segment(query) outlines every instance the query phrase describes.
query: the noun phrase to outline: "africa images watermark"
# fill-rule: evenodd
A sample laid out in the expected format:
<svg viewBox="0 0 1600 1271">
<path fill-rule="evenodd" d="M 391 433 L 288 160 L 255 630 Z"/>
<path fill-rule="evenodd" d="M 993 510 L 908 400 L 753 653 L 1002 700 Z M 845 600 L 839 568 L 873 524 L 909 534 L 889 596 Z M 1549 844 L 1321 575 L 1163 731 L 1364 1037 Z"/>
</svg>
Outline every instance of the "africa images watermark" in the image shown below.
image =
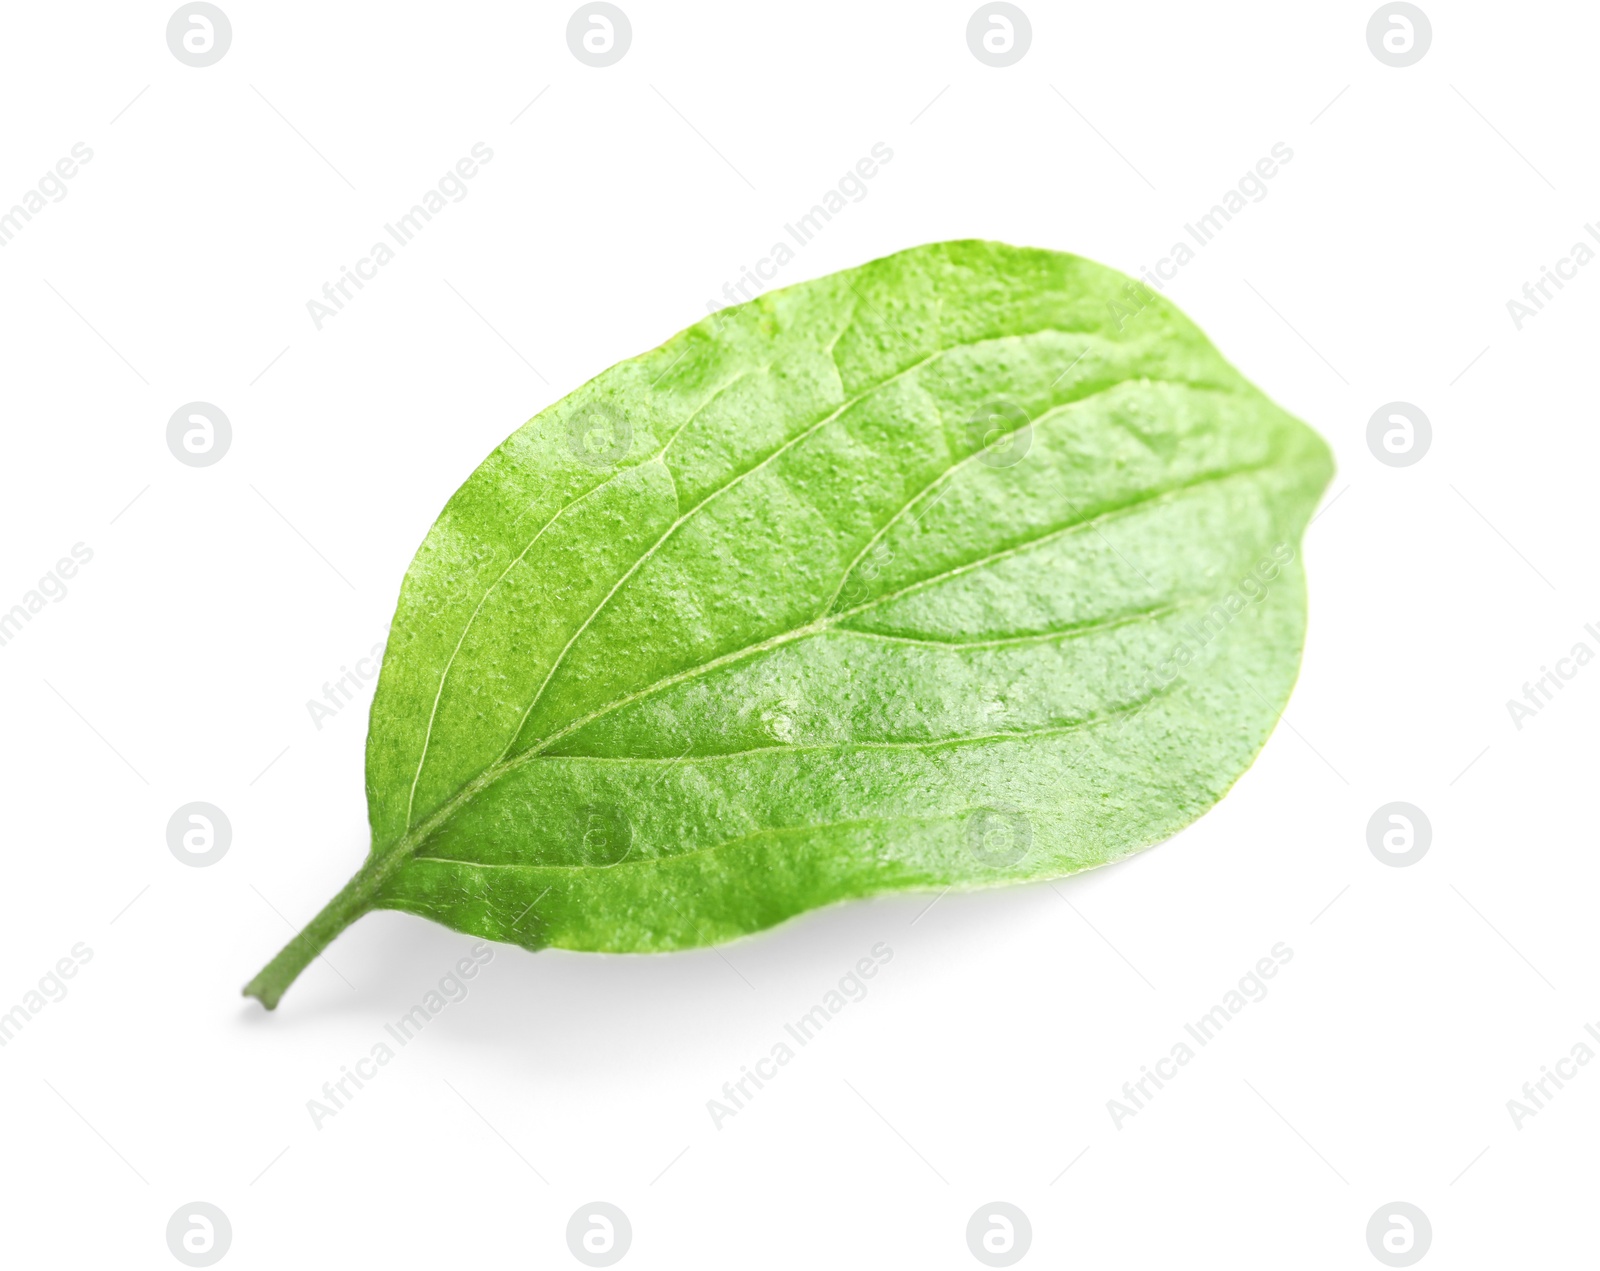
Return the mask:
<svg viewBox="0 0 1600 1271">
<path fill-rule="evenodd" d="M 67 582 L 75 577 L 81 568 L 93 559 L 93 550 L 80 541 L 72 545 L 69 555 L 63 556 L 39 579 L 34 587 L 25 592 L 20 601 L 0 613 L 0 646 L 4 646 L 16 638 L 26 624 L 31 623 L 33 616 L 43 611 L 47 602 L 60 603 L 68 594 Z"/>
<path fill-rule="evenodd" d="M 1271 546 L 1269 555 L 1262 555 L 1225 593 L 1210 601 L 1209 607 L 1198 617 L 1176 627 L 1170 653 L 1146 672 L 1126 707 L 1110 713 L 1100 726 L 1087 730 L 1082 755 L 1094 747 L 1114 756 L 1113 744 L 1133 730 L 1147 710 L 1154 709 L 1204 651 L 1225 632 L 1239 614 L 1267 597 L 1272 583 L 1280 576 L 1282 569 L 1296 558 L 1292 545 L 1280 540 Z"/>
<path fill-rule="evenodd" d="M 385 1032 L 403 1049 L 436 1017 L 450 1005 L 465 1000 L 470 990 L 470 981 L 493 959 L 494 950 L 487 942 L 479 941 L 470 948 L 469 955 L 459 959 L 452 970 L 439 980 L 436 989 L 430 991 L 395 1023 L 385 1023 Z M 306 1107 L 314 1126 L 320 1130 L 323 1122 L 345 1109 L 359 1091 L 396 1057 L 397 1051 L 385 1041 L 377 1041 L 368 1054 L 359 1058 L 351 1065 L 341 1065 L 341 1077 L 322 1085 L 322 1100 L 314 1098 L 307 1101 Z"/>
<path fill-rule="evenodd" d="M 785 1034 L 803 1049 L 834 1018 L 850 1004 L 864 999 L 868 991 L 865 981 L 875 977 L 881 967 L 892 960 L 895 951 L 881 940 L 870 947 L 869 955 L 858 960 L 852 969 L 839 979 L 836 986 L 823 994 L 821 1000 L 795 1022 L 784 1024 Z M 757 1059 L 754 1064 L 741 1067 L 742 1076 L 722 1085 L 722 1099 L 709 1099 L 706 1105 L 714 1127 L 720 1130 L 723 1122 L 745 1108 L 758 1092 L 797 1056 L 797 1050 L 785 1039 L 772 1044 L 768 1055 Z"/>
<path fill-rule="evenodd" d="M 1139 276 L 1158 292 L 1177 277 L 1178 271 L 1197 258 L 1197 249 L 1211 244 L 1226 226 L 1252 203 L 1263 202 L 1270 191 L 1267 182 L 1278 176 L 1282 167 L 1293 161 L 1294 153 L 1286 143 L 1279 141 L 1221 197 L 1219 201 L 1192 222 L 1185 222 L 1183 229 L 1195 246 L 1181 238 L 1172 245 L 1167 255 L 1158 258 L 1153 268 L 1140 267 Z M 1118 329 L 1150 303 L 1154 296 L 1137 280 L 1131 278 L 1120 299 L 1108 302 L 1109 315 L 1116 320 Z"/>
<path fill-rule="evenodd" d="M 1541 264 L 1537 280 L 1523 283 L 1521 300 L 1513 298 L 1506 302 L 1506 308 L 1516 330 L 1520 332 L 1527 320 L 1538 316 L 1564 287 L 1566 282 L 1575 281 L 1579 269 L 1596 259 L 1596 249 L 1579 239 L 1569 250 L 1568 254 L 1557 259 L 1554 269 Z M 1600 225 L 1586 223 L 1582 229 L 1600 244 Z"/>
<path fill-rule="evenodd" d="M 322 700 L 308 699 L 305 704 L 311 721 L 317 731 L 321 731 L 326 720 L 331 719 L 357 700 L 363 686 L 375 680 L 380 672 L 385 642 L 380 640 L 372 646 L 366 655 L 356 658 L 353 669 L 347 665 L 341 666 L 341 674 L 337 679 L 322 685 Z"/>
<path fill-rule="evenodd" d="M 1248 608 L 1266 598 L 1271 583 L 1279 577 L 1281 570 L 1295 559 L 1294 547 L 1284 541 L 1278 541 L 1228 591 L 1213 601 L 1198 618 L 1184 623 L 1175 630 L 1177 638 L 1170 654 L 1146 673 L 1133 707 L 1120 715 L 1105 732 L 1113 737 L 1124 731 L 1182 675 L 1186 668 Z"/>
<path fill-rule="evenodd" d="M 1238 980 L 1236 986 L 1223 994 L 1220 1001 L 1193 1023 L 1185 1022 L 1183 1029 L 1199 1048 L 1207 1046 L 1229 1022 L 1251 1004 L 1263 1000 L 1268 994 L 1267 981 L 1275 978 L 1281 968 L 1293 959 L 1294 951 L 1281 940 L 1270 948 L 1269 955 L 1258 959 L 1253 968 Z M 1120 1130 L 1124 1122 L 1145 1108 L 1158 1092 L 1195 1058 L 1198 1052 L 1187 1040 L 1180 1039 L 1171 1046 L 1169 1054 L 1141 1068 L 1142 1077 L 1122 1085 L 1122 1099 L 1113 1098 L 1107 1101 L 1107 1110 L 1115 1127 Z"/>
<path fill-rule="evenodd" d="M 44 210 L 48 201 L 58 203 L 65 199 L 69 191 L 66 182 L 78 175 L 81 165 L 85 165 L 93 159 L 94 153 L 84 142 L 78 142 L 71 147 L 70 154 L 62 158 L 40 178 L 35 188 L 27 190 L 15 205 L 0 214 L 0 247 L 7 246 L 35 216 Z"/>
<path fill-rule="evenodd" d="M 405 214 L 382 227 L 397 247 L 406 247 L 450 202 L 459 203 L 468 196 L 468 181 L 480 174 L 480 167 L 493 160 L 494 152 L 484 142 L 478 142 L 471 147 L 470 156 L 461 158 Z M 323 284 L 321 300 L 313 298 L 305 303 L 316 330 L 321 331 L 325 320 L 339 315 L 356 292 L 363 290 L 366 282 L 376 279 L 378 270 L 397 257 L 397 249 L 381 239 L 351 268 L 340 265 L 338 281 Z"/>
<path fill-rule="evenodd" d="M 63 956 L 38 981 L 37 988 L 27 990 L 16 1005 L 0 1016 L 0 1048 L 13 1041 L 20 1030 L 50 1004 L 64 999 L 69 992 L 65 981 L 75 978 L 80 968 L 94 958 L 93 950 L 83 942 L 77 942 L 69 951 L 70 956 Z"/>
<path fill-rule="evenodd" d="M 1523 1122 L 1541 1112 L 1561 1089 L 1596 1057 L 1596 1051 L 1588 1041 L 1580 1040 L 1571 1047 L 1569 1054 L 1558 1059 L 1552 1065 L 1541 1065 L 1542 1078 L 1524 1083 L 1521 1090 L 1522 1099 L 1509 1099 L 1506 1106 L 1514 1126 L 1520 1131 L 1523 1127 Z M 1600 1029 L 1593 1023 L 1586 1022 L 1583 1029 L 1595 1043 L 1600 1044 Z"/>
<path fill-rule="evenodd" d="M 1524 726 L 1525 721 L 1533 718 L 1554 701 L 1557 693 L 1564 690 L 1567 683 L 1576 677 L 1580 669 L 1595 659 L 1595 652 L 1587 642 L 1580 640 L 1573 645 L 1568 654 L 1555 660 L 1555 670 L 1542 664 L 1540 677 L 1530 682 L 1524 682 L 1522 700 L 1507 699 L 1506 705 L 1511 721 L 1519 732 Z M 1583 630 L 1593 639 L 1600 643 L 1600 629 L 1593 623 L 1587 623 Z"/>
<path fill-rule="evenodd" d="M 792 222 L 786 222 L 782 228 L 799 249 L 809 245 L 826 225 L 845 210 L 849 202 L 859 203 L 868 196 L 868 184 L 895 157 L 891 148 L 881 140 L 871 146 L 868 155 L 864 156 L 821 196 L 820 200 Z M 724 283 L 722 289 L 723 300 L 710 299 L 706 304 L 707 313 L 715 314 L 727 306 L 746 302 L 758 296 L 797 255 L 796 249 L 781 239 L 751 269 L 741 265 L 737 281 Z"/>
</svg>

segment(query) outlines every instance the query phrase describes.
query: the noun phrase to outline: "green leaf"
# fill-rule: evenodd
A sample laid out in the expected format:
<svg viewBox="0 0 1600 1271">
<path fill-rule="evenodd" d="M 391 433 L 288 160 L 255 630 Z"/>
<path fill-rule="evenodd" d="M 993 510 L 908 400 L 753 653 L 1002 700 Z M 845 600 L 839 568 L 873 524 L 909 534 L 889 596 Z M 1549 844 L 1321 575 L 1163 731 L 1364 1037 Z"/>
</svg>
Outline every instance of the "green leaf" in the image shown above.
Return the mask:
<svg viewBox="0 0 1600 1271">
<path fill-rule="evenodd" d="M 1058 876 L 1111 861 L 1165 838 L 1209 809 L 1253 760 L 1286 703 L 1297 673 L 1306 612 L 1297 541 L 1332 472 L 1326 444 L 1242 378 L 1168 301 L 1119 273 L 1072 255 L 980 242 L 934 243 L 761 297 L 700 322 L 648 354 L 618 364 L 518 429 L 455 493 L 405 576 L 372 709 L 366 761 L 372 853 L 345 889 L 245 990 L 271 1007 L 311 957 L 371 908 L 405 909 L 467 933 L 526 946 L 629 952 L 673 950 L 727 940 L 834 901 L 888 891 L 978 887 Z"/>
</svg>

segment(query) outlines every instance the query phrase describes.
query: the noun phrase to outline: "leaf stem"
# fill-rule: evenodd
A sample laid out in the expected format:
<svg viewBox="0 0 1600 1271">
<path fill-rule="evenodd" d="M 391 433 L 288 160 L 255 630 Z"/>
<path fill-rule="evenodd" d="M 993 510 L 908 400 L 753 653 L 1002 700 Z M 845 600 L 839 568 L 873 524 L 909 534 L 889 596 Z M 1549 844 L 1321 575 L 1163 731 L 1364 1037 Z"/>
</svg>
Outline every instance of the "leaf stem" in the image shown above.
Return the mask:
<svg viewBox="0 0 1600 1271">
<path fill-rule="evenodd" d="M 375 900 L 385 883 L 460 808 L 515 764 L 516 760 L 492 766 L 461 789 L 423 821 L 409 827 L 403 835 L 387 847 L 370 855 L 359 871 L 298 935 L 243 989 L 243 995 L 257 997 L 268 1010 L 274 1009 L 283 994 L 299 975 L 344 929 L 377 906 Z"/>
<path fill-rule="evenodd" d="M 372 900 L 392 869 L 393 856 L 369 860 L 336 895 L 243 989 L 243 996 L 256 997 L 268 1011 L 275 1009 L 282 995 L 300 974 L 344 929 L 373 908 Z"/>
</svg>

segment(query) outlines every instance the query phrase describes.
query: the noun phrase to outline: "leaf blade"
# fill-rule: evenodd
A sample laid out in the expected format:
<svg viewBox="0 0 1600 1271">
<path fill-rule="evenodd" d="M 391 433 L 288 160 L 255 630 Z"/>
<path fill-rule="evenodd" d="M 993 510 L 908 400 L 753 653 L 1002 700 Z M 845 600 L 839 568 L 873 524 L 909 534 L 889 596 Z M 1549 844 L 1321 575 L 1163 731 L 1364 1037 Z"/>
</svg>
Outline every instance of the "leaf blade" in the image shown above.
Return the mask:
<svg viewBox="0 0 1600 1271">
<path fill-rule="evenodd" d="M 408 570 L 372 711 L 367 780 L 373 839 L 367 904 L 409 910 L 473 933 L 538 946 L 654 951 L 729 938 L 836 899 L 905 887 L 978 886 L 1081 869 L 1165 838 L 1219 799 L 1263 744 L 1294 682 L 1304 627 L 1303 577 L 1293 547 L 1332 471 L 1325 444 L 1248 384 L 1177 309 L 1146 290 L 1130 322 L 1124 276 L 1076 257 L 983 242 L 919 247 L 728 310 L 598 377 L 512 434 L 453 496 Z M 1180 674 L 1164 672 L 1183 645 L 1197 645 Z"/>
</svg>

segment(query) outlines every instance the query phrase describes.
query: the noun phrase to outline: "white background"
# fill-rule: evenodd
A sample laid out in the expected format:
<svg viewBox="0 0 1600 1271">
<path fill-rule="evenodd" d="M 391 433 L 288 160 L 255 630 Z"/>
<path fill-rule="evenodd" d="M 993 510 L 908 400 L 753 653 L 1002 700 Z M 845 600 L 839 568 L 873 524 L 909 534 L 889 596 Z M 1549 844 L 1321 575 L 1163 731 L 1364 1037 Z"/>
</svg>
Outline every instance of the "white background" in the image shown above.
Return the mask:
<svg viewBox="0 0 1600 1271">
<path fill-rule="evenodd" d="M 226 1266 L 574 1266 L 563 1232 L 575 1207 L 602 1198 L 629 1214 L 632 1267 L 968 1267 L 967 1218 L 989 1200 L 1020 1205 L 1034 1228 L 1026 1266 L 1377 1267 L 1363 1233 L 1375 1208 L 1404 1199 L 1429 1215 L 1436 1267 L 1560 1266 L 1590 1255 L 1599 1064 L 1517 1128 L 1505 1106 L 1596 1021 L 1593 666 L 1519 731 L 1504 704 L 1600 622 L 1594 568 L 1596 262 L 1518 332 L 1505 304 L 1598 221 L 1594 6 L 1426 3 L 1433 47 L 1410 69 L 1381 65 L 1364 38 L 1371 4 L 1025 4 L 1033 46 L 1013 68 L 980 65 L 964 40 L 972 3 L 673 4 L 626 0 L 633 46 L 616 66 L 588 68 L 566 46 L 567 5 L 225 3 L 234 43 L 216 66 L 188 68 L 167 50 L 163 4 L 7 5 L 0 63 L 0 207 L 15 201 L 79 141 L 95 156 L 0 254 L 0 609 L 15 603 L 78 541 L 94 559 L 0 654 L 7 820 L 0 1011 L 81 940 L 94 958 L 0 1053 L 0 1187 L 8 1262 L 23 1267 L 173 1267 L 165 1223 L 187 1201 L 218 1204 L 234 1227 Z M 305 1105 L 435 984 L 472 941 L 399 913 L 361 919 L 268 1015 L 238 989 L 353 872 L 365 851 L 364 701 L 315 729 L 305 703 L 383 636 L 405 566 L 448 495 L 505 434 L 606 367 L 672 335 L 880 140 L 895 157 L 778 279 L 793 283 L 925 241 L 977 236 L 1077 252 L 1132 272 L 1152 263 L 1277 141 L 1295 158 L 1168 290 L 1241 370 L 1331 441 L 1340 469 L 1305 543 L 1312 612 L 1302 680 L 1267 750 L 1214 812 L 1156 851 L 1052 886 L 848 904 L 723 948 L 647 959 L 497 949 L 471 989 L 319 1130 Z M 494 160 L 340 315 L 316 331 L 305 304 L 480 140 Z M 895 953 L 859 1001 L 720 1130 L 705 1107 L 879 940 Z M 1105 1106 L 1279 940 L 1295 952 L 1270 989 L 1120 1130 Z M 1416 803 L 1433 822 L 1432 850 L 1411 868 L 1389 868 L 1367 850 L 1367 818 L 1391 799 Z M 195 399 L 222 407 L 235 439 L 216 467 L 183 467 L 166 449 L 167 417 Z M 1435 440 L 1415 467 L 1384 467 L 1365 445 L 1368 416 L 1398 398 L 1428 413 Z M 168 852 L 167 818 L 192 799 L 226 810 L 234 842 L 219 864 L 196 870 Z"/>
</svg>

